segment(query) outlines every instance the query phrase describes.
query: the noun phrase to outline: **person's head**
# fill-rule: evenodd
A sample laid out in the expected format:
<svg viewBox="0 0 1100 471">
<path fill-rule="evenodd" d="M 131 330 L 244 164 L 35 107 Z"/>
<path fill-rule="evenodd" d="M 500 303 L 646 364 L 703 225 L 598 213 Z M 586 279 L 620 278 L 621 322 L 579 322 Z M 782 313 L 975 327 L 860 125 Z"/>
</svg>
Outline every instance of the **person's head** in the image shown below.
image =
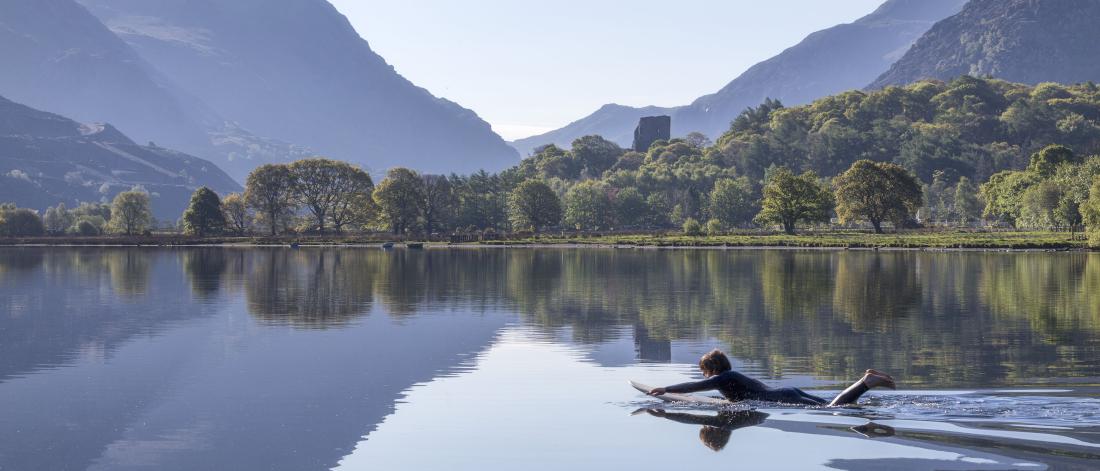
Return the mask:
<svg viewBox="0 0 1100 471">
<path fill-rule="evenodd" d="M 715 349 L 710 352 L 702 356 L 699 362 L 699 368 L 706 377 L 716 376 L 732 369 L 731 363 L 726 355 L 718 349 Z"/>
<path fill-rule="evenodd" d="M 728 443 L 732 435 L 732 431 L 721 427 L 707 426 L 702 426 L 699 432 L 699 437 L 704 445 L 716 452 L 721 451 Z"/>
</svg>

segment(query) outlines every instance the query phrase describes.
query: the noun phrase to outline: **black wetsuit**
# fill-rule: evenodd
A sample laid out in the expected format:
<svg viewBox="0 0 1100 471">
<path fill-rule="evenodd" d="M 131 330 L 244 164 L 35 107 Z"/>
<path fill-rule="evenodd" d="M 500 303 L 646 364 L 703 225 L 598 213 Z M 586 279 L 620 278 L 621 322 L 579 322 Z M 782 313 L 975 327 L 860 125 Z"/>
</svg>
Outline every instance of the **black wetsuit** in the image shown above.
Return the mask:
<svg viewBox="0 0 1100 471">
<path fill-rule="evenodd" d="M 691 393 L 709 390 L 717 390 L 726 398 L 731 401 L 753 400 L 803 405 L 821 406 L 830 405 L 829 401 L 794 387 L 772 388 L 757 380 L 731 370 L 698 382 L 684 383 L 666 387 L 665 390 L 670 393 Z M 849 397 L 839 397 L 832 402 L 838 405 L 854 403 L 868 388 L 861 384 L 859 388 L 841 394 Z"/>
</svg>

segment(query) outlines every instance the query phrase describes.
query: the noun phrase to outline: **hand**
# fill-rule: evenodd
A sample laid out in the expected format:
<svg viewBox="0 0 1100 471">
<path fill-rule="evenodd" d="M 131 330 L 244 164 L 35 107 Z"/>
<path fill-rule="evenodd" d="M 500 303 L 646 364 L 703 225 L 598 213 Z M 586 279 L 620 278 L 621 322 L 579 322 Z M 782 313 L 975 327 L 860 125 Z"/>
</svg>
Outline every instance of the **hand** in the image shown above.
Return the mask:
<svg viewBox="0 0 1100 471">
<path fill-rule="evenodd" d="M 659 388 L 655 388 L 648 392 L 647 394 L 651 396 L 660 396 L 666 394 L 666 388 L 660 387 Z"/>
<path fill-rule="evenodd" d="M 647 409 L 644 411 L 650 415 L 657 417 L 665 417 L 667 414 L 667 412 L 663 410 L 659 409 Z"/>
</svg>

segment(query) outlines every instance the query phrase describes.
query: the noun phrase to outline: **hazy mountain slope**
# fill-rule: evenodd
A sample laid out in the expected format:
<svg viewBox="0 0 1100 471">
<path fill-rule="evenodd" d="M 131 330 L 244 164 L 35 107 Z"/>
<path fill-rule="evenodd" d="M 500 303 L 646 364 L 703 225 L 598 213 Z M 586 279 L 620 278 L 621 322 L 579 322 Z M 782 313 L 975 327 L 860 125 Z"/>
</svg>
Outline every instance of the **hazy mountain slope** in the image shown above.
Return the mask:
<svg viewBox="0 0 1100 471">
<path fill-rule="evenodd" d="M 42 210 L 63 201 L 71 207 L 81 201 L 108 201 L 119 192 L 140 184 L 151 193 L 154 213 L 157 218 L 174 221 L 181 215 L 194 189 L 200 186 L 207 186 L 222 194 L 240 190 L 240 185 L 209 161 L 163 148 L 138 145 L 110 125 L 85 125 L 58 115 L 37 110 L 0 97 L 0 202 L 13 202 L 20 206 Z"/>
<path fill-rule="evenodd" d="M 253 132 L 308 146 L 330 156 L 360 163 L 376 172 L 398 164 L 430 172 L 458 171 L 466 172 L 482 168 L 496 170 L 514 164 L 519 156 L 473 112 L 446 100 L 435 97 L 397 74 L 357 33 L 344 16 L 323 0 L 80 0 L 148 62 L 215 109 Z"/>
<path fill-rule="evenodd" d="M 160 145 L 207 157 L 228 169 L 240 180 L 258 163 L 286 160 L 309 153 L 304 148 L 256 136 L 221 117 L 198 98 L 181 89 L 145 61 L 87 10 L 72 0 L 0 0 L 0 62 L 5 65 L 0 77 L 0 93 L 18 102 L 60 113 L 82 122 L 111 122 L 139 142 L 153 141 Z"/>
<path fill-rule="evenodd" d="M 863 87 L 885 70 L 906 51 L 908 47 L 937 21 L 959 11 L 966 0 L 889 0 L 872 13 L 850 24 L 843 24 L 811 34 L 801 42 L 772 58 L 753 66 L 715 94 L 701 97 L 690 105 L 670 109 L 665 113 L 673 116 L 673 136 L 680 136 L 695 130 L 715 138 L 728 128 L 729 122 L 749 106 L 757 106 L 766 98 L 776 98 L 788 105 L 804 104 L 821 97 L 847 90 Z M 637 117 L 646 114 L 639 110 L 632 113 L 622 107 L 604 107 L 593 114 L 558 130 L 538 136 L 515 141 L 514 146 L 525 154 L 535 147 L 548 143 L 567 145 L 575 138 L 594 133 L 607 137 L 627 135 L 637 123 Z M 630 145 L 630 139 L 612 138 L 621 145 Z"/>
<path fill-rule="evenodd" d="M 926 78 L 949 80 L 961 75 L 990 76 L 1016 82 L 1032 84 L 1048 81 L 1064 83 L 1075 83 L 1100 79 L 1100 57 L 1095 46 L 1100 39 L 1100 30 L 1095 26 L 1100 19 L 1100 2 L 1093 0 L 973 0 L 959 13 L 936 24 L 896 63 L 885 73 L 871 84 L 871 88 L 904 84 Z"/>
</svg>

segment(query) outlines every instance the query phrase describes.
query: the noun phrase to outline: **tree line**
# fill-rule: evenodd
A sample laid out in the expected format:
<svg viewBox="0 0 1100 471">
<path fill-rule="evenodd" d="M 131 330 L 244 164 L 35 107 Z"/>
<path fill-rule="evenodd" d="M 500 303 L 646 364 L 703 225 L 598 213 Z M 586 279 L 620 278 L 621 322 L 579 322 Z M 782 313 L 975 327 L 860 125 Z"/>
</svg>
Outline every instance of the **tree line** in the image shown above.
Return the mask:
<svg viewBox="0 0 1100 471">
<path fill-rule="evenodd" d="M 591 231 L 624 230 L 682 230 L 690 234 L 713 233 L 744 228 L 776 228 L 791 233 L 806 225 L 866 227 L 877 231 L 918 225 L 968 227 L 980 221 L 1031 230 L 1100 225 L 1100 214 L 1093 220 L 1088 198 L 1099 161 L 1084 157 L 1100 150 L 1100 89 L 1095 84 L 1030 86 L 964 76 L 951 82 L 928 81 L 870 92 L 850 91 L 790 109 L 774 99 L 741 113 L 715 142 L 698 133 L 655 143 L 644 153 L 625 149 L 599 136 L 580 137 L 567 149 L 547 144 L 513 167 L 498 173 L 479 172 L 471 175 L 425 175 L 406 168 L 392 168 L 376 186 L 367 173 L 349 164 L 319 158 L 259 167 L 249 176 L 244 193 L 223 196 L 200 188 L 179 225 L 190 234 L 320 233 L 370 230 L 411 236 L 464 232 L 544 231 L 551 229 Z"/>
</svg>

